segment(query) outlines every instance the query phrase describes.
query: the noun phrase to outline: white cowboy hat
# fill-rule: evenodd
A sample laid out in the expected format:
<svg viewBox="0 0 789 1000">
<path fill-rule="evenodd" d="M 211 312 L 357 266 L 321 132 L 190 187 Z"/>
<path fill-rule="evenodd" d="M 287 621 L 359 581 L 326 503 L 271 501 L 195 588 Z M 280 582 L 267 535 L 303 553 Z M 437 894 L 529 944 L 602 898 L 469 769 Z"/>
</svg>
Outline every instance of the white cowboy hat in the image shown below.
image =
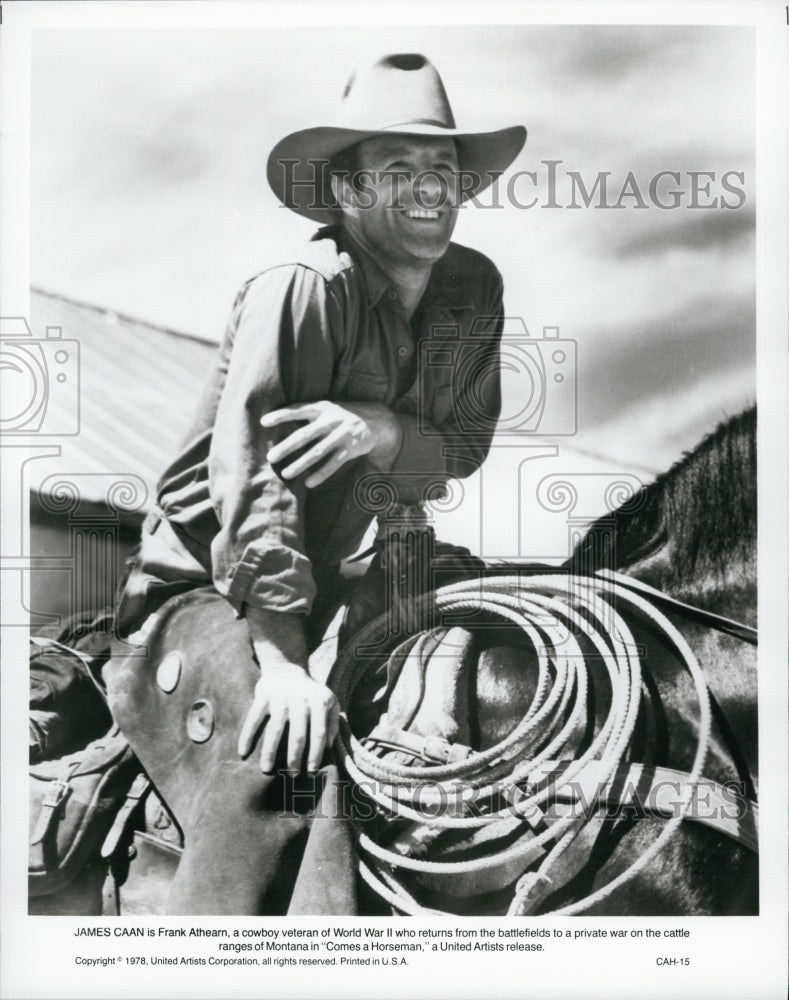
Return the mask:
<svg viewBox="0 0 789 1000">
<path fill-rule="evenodd" d="M 325 164 L 337 153 L 366 139 L 382 135 L 399 134 L 411 136 L 449 136 L 455 141 L 460 169 L 464 174 L 464 197 L 476 195 L 490 185 L 495 177 L 506 169 L 522 149 L 526 139 L 526 128 L 520 125 L 485 133 L 469 133 L 457 129 L 444 87 L 436 68 L 425 56 L 416 54 L 392 54 L 357 68 L 346 85 L 335 125 L 309 128 L 291 133 L 276 144 L 268 159 L 267 174 L 270 186 L 282 204 L 303 216 L 322 224 L 334 222 L 336 215 L 336 203 L 330 187 L 330 176 Z"/>
</svg>

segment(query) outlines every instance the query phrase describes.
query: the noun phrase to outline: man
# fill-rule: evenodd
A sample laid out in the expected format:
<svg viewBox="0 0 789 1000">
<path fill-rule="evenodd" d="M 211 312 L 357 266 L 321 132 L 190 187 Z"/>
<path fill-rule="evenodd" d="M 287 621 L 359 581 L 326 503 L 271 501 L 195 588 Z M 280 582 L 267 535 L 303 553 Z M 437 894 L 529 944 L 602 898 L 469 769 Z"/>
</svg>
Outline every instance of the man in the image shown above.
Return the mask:
<svg viewBox="0 0 789 1000">
<path fill-rule="evenodd" d="M 280 141 L 269 157 L 268 179 L 276 195 L 290 210 L 327 225 L 302 250 L 248 282 L 237 297 L 222 346 L 183 449 L 159 482 L 158 509 L 146 522 L 140 556 L 127 583 L 119 617 L 127 631 L 137 627 L 171 595 L 210 583 L 246 622 L 260 674 L 238 738 L 237 753 L 247 759 L 260 735 L 259 768 L 269 774 L 278 766 L 315 771 L 337 730 L 339 709 L 331 690 L 307 673 L 307 655 L 316 643 L 337 583 L 339 562 L 356 551 L 374 514 L 358 484 L 378 480 L 390 485 L 399 504 L 420 503 L 428 486 L 474 473 L 486 456 L 499 411 L 498 348 L 503 314 L 501 277 L 488 258 L 450 242 L 460 205 L 506 169 L 523 146 L 526 132 L 519 126 L 481 135 L 458 131 L 438 72 L 423 55 L 390 55 L 357 70 L 345 89 L 338 125 L 301 130 Z"/>
</svg>

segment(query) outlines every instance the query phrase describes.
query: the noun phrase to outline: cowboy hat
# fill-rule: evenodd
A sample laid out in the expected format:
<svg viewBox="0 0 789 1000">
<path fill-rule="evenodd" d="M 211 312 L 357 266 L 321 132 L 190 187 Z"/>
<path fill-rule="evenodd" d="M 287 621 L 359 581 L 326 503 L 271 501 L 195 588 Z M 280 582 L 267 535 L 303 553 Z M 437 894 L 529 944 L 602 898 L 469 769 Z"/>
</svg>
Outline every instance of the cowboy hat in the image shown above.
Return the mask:
<svg viewBox="0 0 789 1000">
<path fill-rule="evenodd" d="M 328 161 L 343 150 L 367 139 L 382 135 L 447 136 L 455 141 L 460 169 L 464 175 L 464 198 L 478 194 L 512 163 L 526 141 L 526 128 L 519 125 L 487 133 L 469 133 L 457 129 L 444 87 L 436 68 L 424 55 L 394 53 L 357 68 L 346 85 L 335 125 L 309 128 L 293 132 L 276 144 L 268 159 L 267 172 L 269 184 L 281 203 L 299 214 L 322 224 L 334 222 L 336 215 L 336 202 L 331 191 Z"/>
</svg>

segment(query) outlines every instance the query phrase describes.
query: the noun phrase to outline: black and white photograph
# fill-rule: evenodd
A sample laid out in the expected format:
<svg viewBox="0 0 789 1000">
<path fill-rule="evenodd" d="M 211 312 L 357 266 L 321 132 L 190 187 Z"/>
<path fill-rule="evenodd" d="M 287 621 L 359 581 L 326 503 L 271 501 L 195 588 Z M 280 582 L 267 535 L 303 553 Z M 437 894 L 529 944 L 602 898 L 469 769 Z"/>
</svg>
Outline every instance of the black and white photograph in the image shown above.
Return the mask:
<svg viewBox="0 0 789 1000">
<path fill-rule="evenodd" d="M 787 74 L 789 9 L 780 4 L 495 4 L 482 11 L 430 3 L 377 15 L 350 5 L 33 2 L 0 7 L 2 471 L 2 998 L 344 996 L 633 997 L 783 997 L 787 974 Z"/>
</svg>

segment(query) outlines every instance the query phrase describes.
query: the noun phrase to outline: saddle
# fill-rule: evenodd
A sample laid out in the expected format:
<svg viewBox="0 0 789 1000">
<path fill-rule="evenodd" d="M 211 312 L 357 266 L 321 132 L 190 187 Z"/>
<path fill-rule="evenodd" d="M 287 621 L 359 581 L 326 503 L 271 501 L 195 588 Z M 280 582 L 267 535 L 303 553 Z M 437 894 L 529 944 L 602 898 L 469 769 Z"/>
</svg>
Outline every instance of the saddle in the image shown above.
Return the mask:
<svg viewBox="0 0 789 1000">
<path fill-rule="evenodd" d="M 345 824 L 322 821 L 343 818 L 344 805 L 328 764 L 315 774 L 289 775 L 284 759 L 277 761 L 275 774 L 262 774 L 255 751 L 245 760 L 237 752 L 238 736 L 259 676 L 246 622 L 236 617 L 232 606 L 212 588 L 204 586 L 170 598 L 126 644 L 114 643 L 112 657 L 104 671 L 111 710 L 183 835 L 183 849 L 164 909 L 169 914 L 251 915 L 297 913 L 354 913 L 356 908 L 351 839 Z"/>
</svg>

